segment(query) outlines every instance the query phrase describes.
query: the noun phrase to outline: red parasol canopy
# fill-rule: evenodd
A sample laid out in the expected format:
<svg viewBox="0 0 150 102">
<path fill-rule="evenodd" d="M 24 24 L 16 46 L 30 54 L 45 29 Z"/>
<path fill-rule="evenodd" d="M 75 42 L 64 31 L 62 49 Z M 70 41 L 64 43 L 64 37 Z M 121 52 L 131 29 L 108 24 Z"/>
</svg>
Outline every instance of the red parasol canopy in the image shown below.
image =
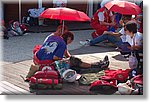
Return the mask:
<svg viewBox="0 0 150 102">
<path fill-rule="evenodd" d="M 58 19 L 62 21 L 62 20 L 73 21 L 90 21 L 90 18 L 83 12 L 73 9 L 62 7 L 64 8 L 49 8 L 44 11 L 40 14 L 40 17 L 54 19 Z"/>
<path fill-rule="evenodd" d="M 141 13 L 141 10 L 139 6 L 134 3 L 128 2 L 129 1 L 125 1 L 113 0 L 115 1 L 111 1 L 105 4 L 105 6 L 108 10 L 120 13 L 120 14 L 129 15 L 137 15 Z"/>
</svg>

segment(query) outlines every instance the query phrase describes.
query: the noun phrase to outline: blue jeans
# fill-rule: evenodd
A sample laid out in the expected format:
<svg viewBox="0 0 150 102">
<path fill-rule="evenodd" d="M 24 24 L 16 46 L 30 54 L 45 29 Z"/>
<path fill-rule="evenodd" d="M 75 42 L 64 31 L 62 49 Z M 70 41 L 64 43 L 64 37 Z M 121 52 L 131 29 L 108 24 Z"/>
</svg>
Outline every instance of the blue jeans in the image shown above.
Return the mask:
<svg viewBox="0 0 150 102">
<path fill-rule="evenodd" d="M 104 41 L 107 40 L 112 43 L 116 45 L 117 46 L 119 45 L 117 44 L 122 44 L 123 43 L 121 39 L 122 38 L 118 38 L 112 35 L 108 34 L 101 34 L 103 35 L 96 37 L 98 38 L 93 39 L 90 41 L 90 45 L 95 45 L 96 44 Z"/>
</svg>

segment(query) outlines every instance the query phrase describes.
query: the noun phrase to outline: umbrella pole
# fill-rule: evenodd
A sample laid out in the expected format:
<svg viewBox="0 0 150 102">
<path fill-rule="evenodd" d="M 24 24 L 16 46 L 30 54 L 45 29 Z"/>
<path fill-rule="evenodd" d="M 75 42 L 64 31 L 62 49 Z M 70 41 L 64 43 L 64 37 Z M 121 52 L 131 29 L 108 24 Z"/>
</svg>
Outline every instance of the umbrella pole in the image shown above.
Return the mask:
<svg viewBox="0 0 150 102">
<path fill-rule="evenodd" d="M 64 31 L 64 19 L 63 21 L 62 31 L 62 35 Z"/>
</svg>

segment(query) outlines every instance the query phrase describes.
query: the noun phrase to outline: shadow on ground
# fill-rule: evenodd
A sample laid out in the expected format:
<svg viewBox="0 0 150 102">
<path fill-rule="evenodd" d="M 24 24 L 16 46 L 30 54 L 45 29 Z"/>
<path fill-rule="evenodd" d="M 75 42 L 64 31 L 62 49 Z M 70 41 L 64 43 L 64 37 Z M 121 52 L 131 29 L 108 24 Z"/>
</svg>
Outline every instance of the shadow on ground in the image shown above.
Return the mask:
<svg viewBox="0 0 150 102">
<path fill-rule="evenodd" d="M 72 50 L 69 52 L 73 55 L 89 54 L 98 53 L 102 53 L 107 52 L 105 53 L 109 52 L 112 52 L 116 50 L 112 47 L 107 47 L 93 46 L 82 46 L 84 47 L 80 47 L 79 49 Z"/>
</svg>

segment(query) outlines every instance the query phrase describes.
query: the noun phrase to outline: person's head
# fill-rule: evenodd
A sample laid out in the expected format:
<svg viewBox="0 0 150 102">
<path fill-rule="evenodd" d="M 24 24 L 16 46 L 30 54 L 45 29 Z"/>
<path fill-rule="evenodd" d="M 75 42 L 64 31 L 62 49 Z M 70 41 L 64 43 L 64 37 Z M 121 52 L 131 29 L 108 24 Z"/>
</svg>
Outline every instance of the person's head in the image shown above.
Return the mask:
<svg viewBox="0 0 150 102">
<path fill-rule="evenodd" d="M 63 25 L 59 25 L 56 30 L 56 32 L 59 34 L 60 37 L 62 35 L 62 31 L 63 31 L 63 33 L 64 33 L 68 31 L 68 29 L 67 26 L 64 25 L 64 28 Z M 62 30 L 63 29 L 63 30 Z"/>
<path fill-rule="evenodd" d="M 127 35 L 135 35 L 133 34 L 137 33 L 137 23 L 134 21 L 128 21 L 124 26 L 124 30 Z"/>
<path fill-rule="evenodd" d="M 123 22 L 126 23 L 132 19 L 132 15 L 123 15 L 122 18 Z"/>
<path fill-rule="evenodd" d="M 69 32 L 65 32 L 62 36 L 63 39 L 67 45 L 71 43 L 74 39 L 74 34 L 73 33 L 68 31 Z"/>
</svg>

